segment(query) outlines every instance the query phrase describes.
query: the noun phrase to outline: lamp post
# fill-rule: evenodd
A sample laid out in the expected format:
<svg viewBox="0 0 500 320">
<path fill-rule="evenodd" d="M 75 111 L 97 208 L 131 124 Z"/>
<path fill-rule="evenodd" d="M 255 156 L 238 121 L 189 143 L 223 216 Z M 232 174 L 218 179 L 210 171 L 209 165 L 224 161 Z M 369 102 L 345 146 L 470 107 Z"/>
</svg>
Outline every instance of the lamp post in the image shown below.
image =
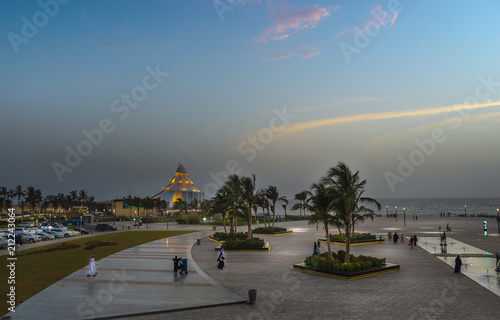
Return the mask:
<svg viewBox="0 0 500 320">
<path fill-rule="evenodd" d="M 497 209 L 497 222 L 498 232 L 500 235 L 500 222 L 499 209 Z"/>
<path fill-rule="evenodd" d="M 465 213 L 465 218 L 467 215 L 466 204 L 464 207 Z"/>
<path fill-rule="evenodd" d="M 388 210 L 388 206 L 386 204 L 387 217 L 389 217 Z"/>
<path fill-rule="evenodd" d="M 397 207 L 396 205 L 395 209 L 396 223 L 397 221 Z"/>
<path fill-rule="evenodd" d="M 406 220 L 405 211 L 405 207 L 403 208 L 404 210 L 404 226 L 406 226 Z"/>
</svg>

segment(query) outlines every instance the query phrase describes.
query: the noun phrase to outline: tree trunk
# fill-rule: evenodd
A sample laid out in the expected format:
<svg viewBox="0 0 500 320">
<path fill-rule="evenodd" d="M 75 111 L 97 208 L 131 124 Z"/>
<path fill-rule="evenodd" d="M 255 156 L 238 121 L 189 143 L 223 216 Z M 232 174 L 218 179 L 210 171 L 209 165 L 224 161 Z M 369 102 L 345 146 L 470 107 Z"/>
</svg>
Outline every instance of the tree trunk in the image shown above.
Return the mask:
<svg viewBox="0 0 500 320">
<path fill-rule="evenodd" d="M 248 221 L 248 232 L 247 239 L 251 239 L 252 237 L 252 218 L 251 220 L 252 216 L 250 211 L 250 215 Z"/>
<path fill-rule="evenodd" d="M 331 245 L 329 235 L 328 224 L 326 223 L 324 223 L 324 226 L 326 238 L 327 243 L 328 257 L 330 260 L 334 260 L 333 259 L 331 248 Z"/>
<path fill-rule="evenodd" d="M 272 226 L 274 229 L 275 225 L 275 205 L 270 209 L 272 209 L 273 215 L 273 224 Z"/>
<path fill-rule="evenodd" d="M 227 231 L 225 214 L 222 214 L 223 224 L 224 230 L 227 235 L 228 232 Z"/>
<path fill-rule="evenodd" d="M 345 259 L 345 263 L 349 263 L 350 262 L 349 258 L 350 252 L 350 245 L 351 231 L 350 233 L 351 227 L 351 217 L 349 213 L 349 216 L 347 220 L 348 221 L 348 225 L 346 229 L 346 251 L 345 249 L 346 254 Z"/>
</svg>

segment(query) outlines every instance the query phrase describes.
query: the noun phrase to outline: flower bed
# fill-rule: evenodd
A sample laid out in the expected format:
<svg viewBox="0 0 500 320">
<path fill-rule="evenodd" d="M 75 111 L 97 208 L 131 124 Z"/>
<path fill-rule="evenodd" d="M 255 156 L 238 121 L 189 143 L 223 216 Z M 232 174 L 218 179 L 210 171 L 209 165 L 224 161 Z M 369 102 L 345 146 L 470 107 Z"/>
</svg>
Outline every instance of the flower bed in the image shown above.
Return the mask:
<svg viewBox="0 0 500 320">
<path fill-rule="evenodd" d="M 216 251 L 222 249 L 226 250 L 243 251 L 269 251 L 271 247 L 269 242 L 266 242 L 262 239 L 255 238 L 251 239 L 237 240 L 231 238 L 226 241 L 215 248 Z"/>
<path fill-rule="evenodd" d="M 280 234 L 291 233 L 291 231 L 287 231 L 287 229 L 286 228 L 278 227 L 269 227 L 263 228 L 265 227 L 261 227 L 259 228 L 255 228 L 253 231 L 254 234 L 264 234 L 275 235 Z"/>
<path fill-rule="evenodd" d="M 344 263 L 345 253 L 342 249 L 336 253 L 333 252 L 334 260 L 329 260 L 326 253 L 310 256 L 305 259 L 303 263 L 293 265 L 294 270 L 307 273 L 348 280 L 358 279 L 378 275 L 400 270 L 400 266 L 396 264 L 386 263 L 384 259 L 364 256 L 362 255 L 358 256 L 350 255 L 350 263 Z"/>
<path fill-rule="evenodd" d="M 320 269 L 334 271 L 348 271 L 360 270 L 369 268 L 374 267 L 378 267 L 384 264 L 384 261 L 380 259 L 363 255 L 355 256 L 351 254 L 349 258 L 351 263 L 344 263 L 345 259 L 345 251 L 339 250 L 337 253 L 333 252 L 332 253 L 334 259 L 333 261 L 328 259 L 328 253 L 326 252 L 319 255 L 314 255 L 307 257 L 304 261 L 305 265 L 309 267 L 314 267 Z"/>
</svg>

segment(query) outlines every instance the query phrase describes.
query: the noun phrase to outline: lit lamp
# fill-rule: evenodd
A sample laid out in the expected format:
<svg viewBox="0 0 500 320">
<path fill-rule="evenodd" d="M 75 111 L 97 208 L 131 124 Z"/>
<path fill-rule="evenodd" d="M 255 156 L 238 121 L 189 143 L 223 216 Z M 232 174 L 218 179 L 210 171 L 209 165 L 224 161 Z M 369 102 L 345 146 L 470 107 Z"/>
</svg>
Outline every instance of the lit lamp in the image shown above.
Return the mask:
<svg viewBox="0 0 500 320">
<path fill-rule="evenodd" d="M 396 205 L 395 209 L 396 223 L 397 221 L 397 207 Z"/>
<path fill-rule="evenodd" d="M 465 216 L 467 216 L 466 205 L 464 207 L 465 212 Z"/>
<path fill-rule="evenodd" d="M 404 226 L 406 226 L 406 220 L 405 211 L 405 207 L 403 208 L 404 210 Z"/>
</svg>

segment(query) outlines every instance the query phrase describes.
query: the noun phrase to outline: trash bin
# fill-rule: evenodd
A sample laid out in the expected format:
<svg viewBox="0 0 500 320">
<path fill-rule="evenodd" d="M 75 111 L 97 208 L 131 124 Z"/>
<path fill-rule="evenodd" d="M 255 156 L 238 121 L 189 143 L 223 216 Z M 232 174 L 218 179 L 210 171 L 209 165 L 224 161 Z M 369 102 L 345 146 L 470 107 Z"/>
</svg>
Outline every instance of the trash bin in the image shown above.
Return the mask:
<svg viewBox="0 0 500 320">
<path fill-rule="evenodd" d="M 63 221 L 62 224 L 63 226 L 67 227 L 68 225 L 68 221 Z"/>
<path fill-rule="evenodd" d="M 249 301 L 247 302 L 251 305 L 254 305 L 256 301 L 257 290 L 255 289 L 251 289 L 249 290 L 248 291 Z"/>
<path fill-rule="evenodd" d="M 182 264 L 185 269 L 186 267 L 186 271 L 188 267 L 188 263 L 187 258 L 183 258 L 182 260 Z"/>
<path fill-rule="evenodd" d="M 197 239 L 197 245 L 200 245 L 201 243 L 201 239 Z"/>
</svg>

